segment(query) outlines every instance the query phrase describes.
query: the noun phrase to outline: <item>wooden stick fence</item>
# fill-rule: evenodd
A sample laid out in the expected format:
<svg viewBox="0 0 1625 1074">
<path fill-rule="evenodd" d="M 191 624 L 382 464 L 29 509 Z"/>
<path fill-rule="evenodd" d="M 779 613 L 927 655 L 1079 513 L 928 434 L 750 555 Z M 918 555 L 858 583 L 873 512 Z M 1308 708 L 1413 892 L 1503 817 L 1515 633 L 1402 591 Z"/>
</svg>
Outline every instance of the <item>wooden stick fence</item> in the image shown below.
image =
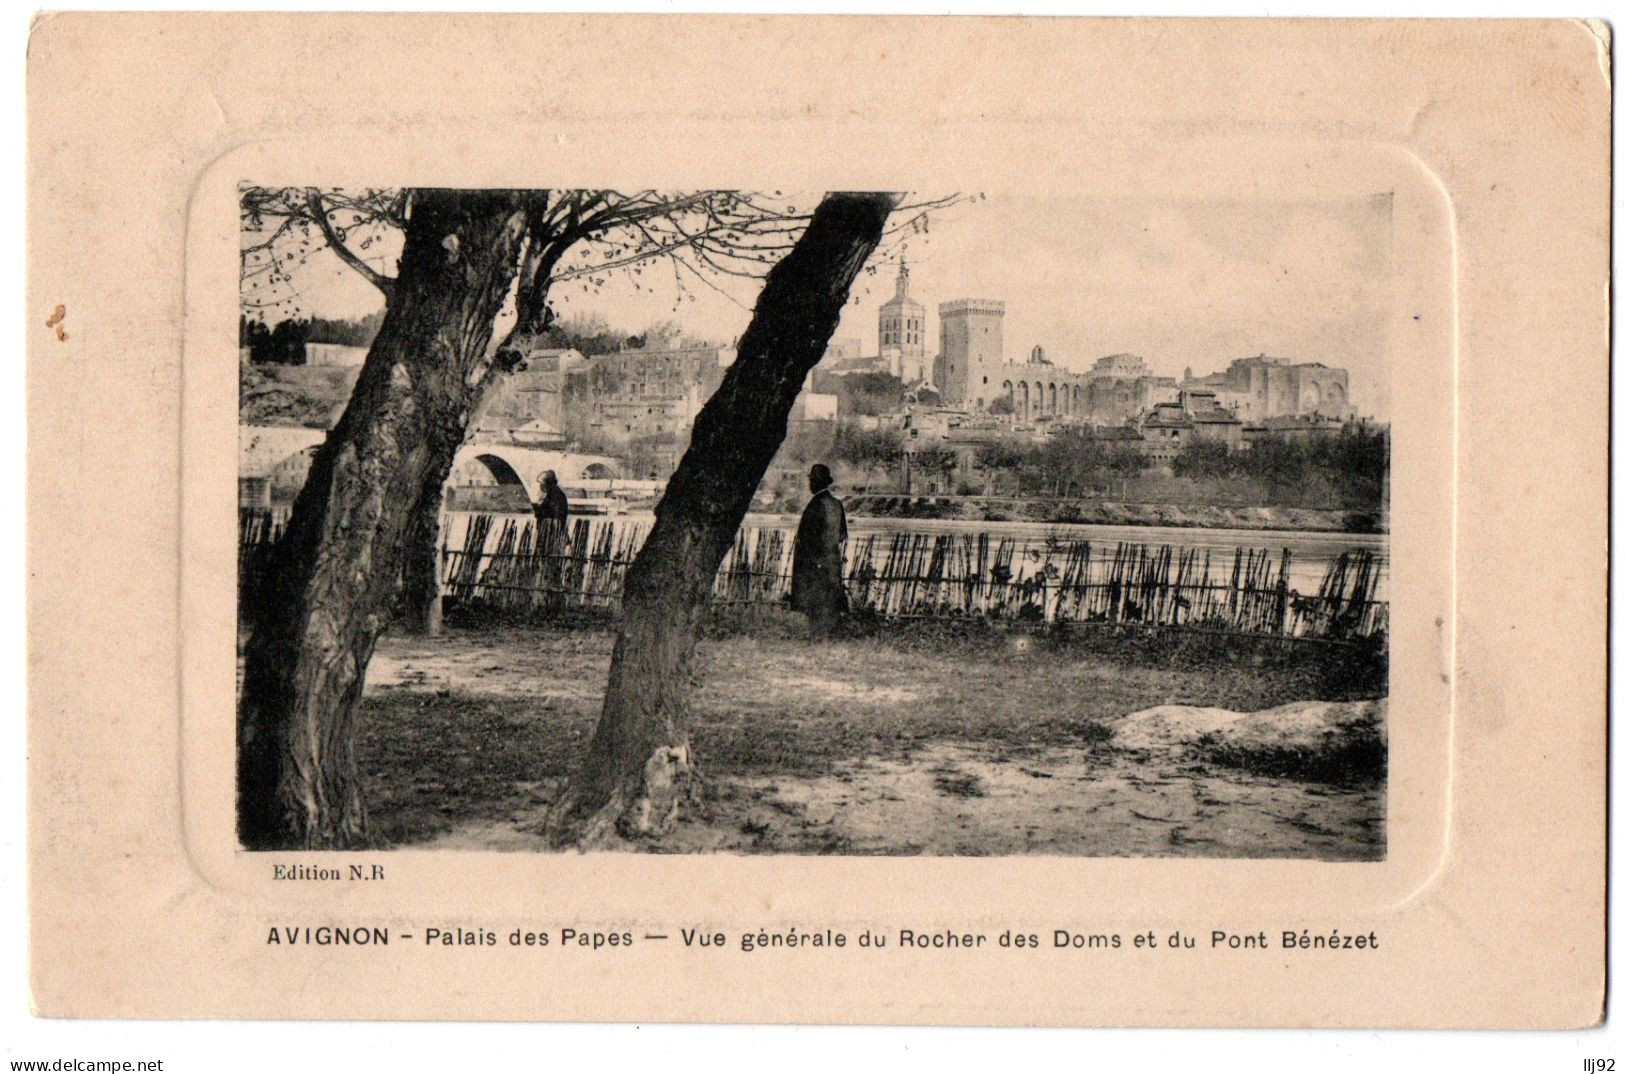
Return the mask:
<svg viewBox="0 0 1625 1074">
<path fill-rule="evenodd" d="M 856 535 L 847 543 L 847 587 L 852 608 L 887 619 L 960 618 L 1082 624 L 1133 624 L 1220 633 L 1345 641 L 1387 634 L 1388 602 L 1378 599 L 1383 562 L 1369 550 L 1344 551 L 1327 569 L 1315 594 L 1301 594 L 1290 588 L 1292 553 L 1238 548 L 1232 553 L 1164 545 L 1051 538 L 995 538 L 989 534 L 900 532 Z M 532 520 L 476 515 L 442 538 L 444 593 L 462 606 L 517 613 L 616 612 L 626 572 L 647 533 L 645 523 L 609 518 L 581 518 L 566 529 L 550 524 L 539 531 Z M 781 606 L 788 596 L 793 545 L 789 531 L 771 527 L 742 528 L 716 575 L 712 599 L 721 606 Z M 279 535 L 280 526 L 250 519 L 244 514 L 238 566 L 245 577 L 257 562 L 256 550 Z"/>
<path fill-rule="evenodd" d="M 239 509 L 238 579 L 238 598 L 240 607 L 255 598 L 254 592 L 264 571 L 264 560 L 269 549 L 281 537 L 285 524 L 285 515 L 280 517 L 268 511 L 251 509 Z"/>
</svg>

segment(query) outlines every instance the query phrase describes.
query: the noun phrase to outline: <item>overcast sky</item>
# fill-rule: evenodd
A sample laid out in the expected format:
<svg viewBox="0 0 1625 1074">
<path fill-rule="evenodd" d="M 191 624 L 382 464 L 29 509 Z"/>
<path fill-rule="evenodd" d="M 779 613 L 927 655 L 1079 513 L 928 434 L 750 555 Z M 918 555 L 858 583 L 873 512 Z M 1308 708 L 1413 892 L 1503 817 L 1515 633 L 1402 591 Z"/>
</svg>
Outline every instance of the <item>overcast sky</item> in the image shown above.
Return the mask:
<svg viewBox="0 0 1625 1074">
<path fill-rule="evenodd" d="M 1156 372 L 1179 377 L 1190 366 L 1198 375 L 1223 369 L 1232 359 L 1258 353 L 1349 368 L 1351 401 L 1363 414 L 1388 417 L 1386 355 L 1393 282 L 1391 197 L 1379 195 L 1335 202 L 1201 203 L 991 197 L 936 213 L 927 232 L 890 244 L 855 287 L 836 338 L 858 337 L 869 354 L 877 349 L 876 310 L 894 291 L 897 256 L 907 254 L 914 295 L 928 307 L 928 354 L 937 348 L 936 304 L 963 296 L 1004 300 L 1006 359 L 1022 360 L 1037 343 L 1057 365 L 1084 371 L 1100 356 L 1126 351 L 1142 355 Z M 719 291 L 693 284 L 681 295 L 667 273 L 644 272 L 635 291 L 628 277 L 614 278 L 596 293 L 570 287 L 554 293 L 560 315 L 596 313 L 616 328 L 634 331 L 674 318 L 693 336 L 730 344 L 743 331 L 757 290 L 753 281 L 720 280 Z M 296 281 L 303 310 L 325 316 L 359 316 L 380 306 L 376 293 L 328 253 L 313 261 Z"/>
</svg>

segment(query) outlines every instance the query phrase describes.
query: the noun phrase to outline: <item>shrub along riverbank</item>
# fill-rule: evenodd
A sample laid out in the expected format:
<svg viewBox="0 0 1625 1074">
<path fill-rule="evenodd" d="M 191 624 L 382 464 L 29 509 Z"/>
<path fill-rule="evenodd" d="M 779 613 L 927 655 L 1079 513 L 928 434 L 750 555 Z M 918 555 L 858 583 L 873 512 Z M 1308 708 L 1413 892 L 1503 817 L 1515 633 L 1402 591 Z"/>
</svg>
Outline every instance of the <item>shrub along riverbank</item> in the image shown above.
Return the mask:
<svg viewBox="0 0 1625 1074">
<path fill-rule="evenodd" d="M 1135 503 L 1098 499 L 1021 499 L 967 496 L 907 496 L 863 493 L 850 496 L 845 500 L 849 515 L 860 516 L 1000 522 L 1005 521 L 1316 532 L 1387 533 L 1385 517 L 1364 510 L 1255 505 L 1229 505 L 1190 503 Z"/>
<path fill-rule="evenodd" d="M 860 513 L 989 521 L 1016 521 L 1384 532 L 1386 527 L 1390 449 L 1386 427 L 1358 425 L 1304 440 L 1262 435 L 1244 448 L 1202 441 L 1192 443 L 1166 464 L 1085 428 L 1066 428 L 1040 440 L 1003 439 L 981 447 L 969 457 L 940 445 L 910 447 L 899 429 L 866 430 L 840 424 L 830 444 L 788 440 L 783 456 L 797 464 L 834 459 L 839 487 L 861 497 Z M 794 487 L 775 488 L 788 502 L 799 499 Z"/>
</svg>

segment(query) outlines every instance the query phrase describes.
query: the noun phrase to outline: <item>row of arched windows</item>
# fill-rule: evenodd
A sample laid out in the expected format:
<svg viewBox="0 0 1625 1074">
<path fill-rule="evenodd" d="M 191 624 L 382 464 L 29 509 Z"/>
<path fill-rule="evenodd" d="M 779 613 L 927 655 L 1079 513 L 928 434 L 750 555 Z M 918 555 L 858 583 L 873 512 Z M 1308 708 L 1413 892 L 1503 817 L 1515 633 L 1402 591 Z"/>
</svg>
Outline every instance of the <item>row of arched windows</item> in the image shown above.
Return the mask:
<svg viewBox="0 0 1625 1074">
<path fill-rule="evenodd" d="M 1022 420 L 1042 416 L 1063 416 L 1083 413 L 1085 406 L 1085 390 L 1083 386 L 1043 382 L 1014 381 L 1006 380 L 1003 384 L 1004 393 L 1011 403 L 1013 415 Z"/>
</svg>

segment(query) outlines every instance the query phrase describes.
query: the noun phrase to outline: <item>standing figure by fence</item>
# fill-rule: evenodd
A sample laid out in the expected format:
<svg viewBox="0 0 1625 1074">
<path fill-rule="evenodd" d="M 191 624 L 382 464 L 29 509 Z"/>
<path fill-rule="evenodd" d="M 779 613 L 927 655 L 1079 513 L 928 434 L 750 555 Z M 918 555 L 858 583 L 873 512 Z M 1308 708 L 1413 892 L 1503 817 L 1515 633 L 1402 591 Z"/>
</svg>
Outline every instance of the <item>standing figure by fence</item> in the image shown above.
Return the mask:
<svg viewBox="0 0 1625 1074">
<path fill-rule="evenodd" d="M 568 520 L 569 509 L 567 496 L 559 485 L 553 470 L 546 470 L 539 475 L 540 497 L 531 507 L 540 528 L 545 528 L 551 523 L 560 531 L 564 530 Z"/>
<path fill-rule="evenodd" d="M 829 491 L 834 482 L 829 467 L 815 463 L 809 474 L 809 489 L 814 494 L 803 512 L 794 543 L 790 602 L 793 609 L 808 616 L 811 638 L 817 639 L 829 636 L 838 626 L 849 610 L 843 579 L 844 553 L 847 531 L 844 507 Z"/>
<path fill-rule="evenodd" d="M 536 520 L 536 553 L 542 557 L 543 567 L 540 581 L 547 594 L 545 605 L 549 611 L 556 612 L 564 606 L 562 558 L 568 547 L 568 498 L 558 483 L 554 470 L 545 470 L 539 476 L 539 499 L 531 506 Z"/>
</svg>

